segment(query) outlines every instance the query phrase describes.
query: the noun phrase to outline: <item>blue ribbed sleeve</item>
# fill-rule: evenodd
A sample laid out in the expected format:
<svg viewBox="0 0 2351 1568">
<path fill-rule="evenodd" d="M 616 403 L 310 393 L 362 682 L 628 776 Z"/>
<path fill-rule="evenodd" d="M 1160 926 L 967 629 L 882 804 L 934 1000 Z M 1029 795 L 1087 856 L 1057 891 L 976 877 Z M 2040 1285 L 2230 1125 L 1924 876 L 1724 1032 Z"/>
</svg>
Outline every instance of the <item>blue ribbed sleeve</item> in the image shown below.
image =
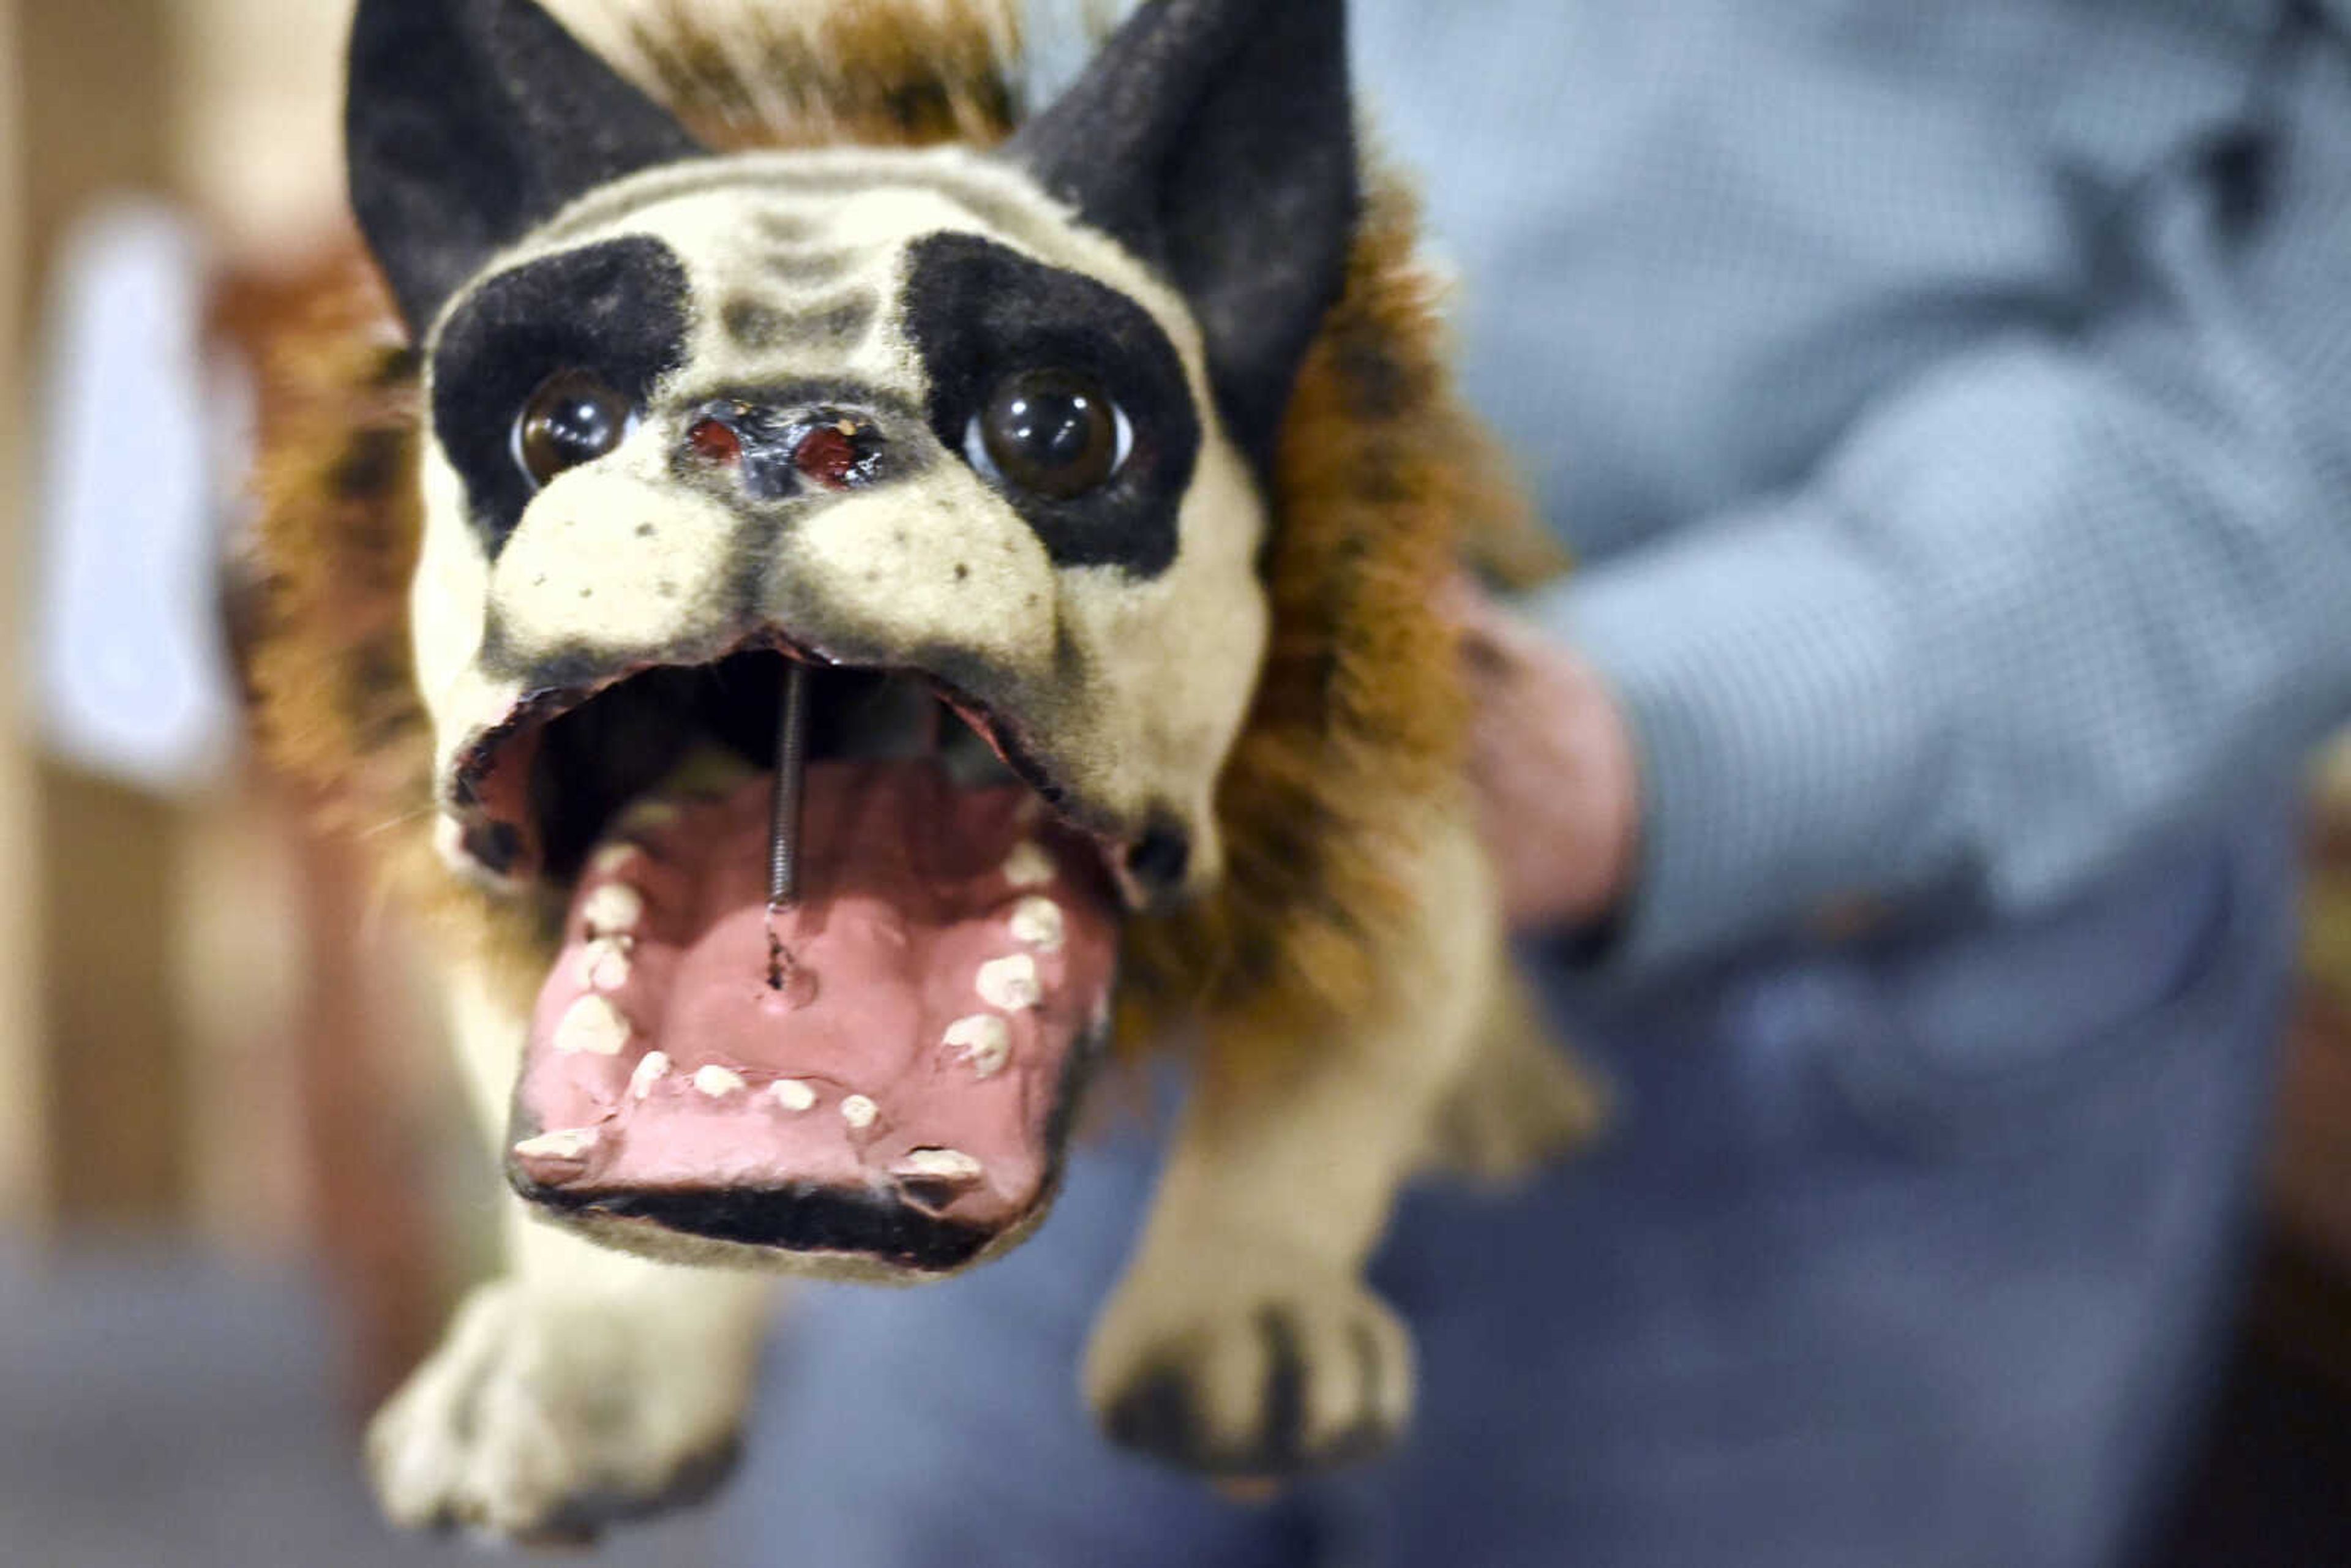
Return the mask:
<svg viewBox="0 0 2351 1568">
<path fill-rule="evenodd" d="M 1798 486 L 1601 562 L 1543 600 L 1537 612 L 1596 662 L 1629 710 L 1643 757 L 1646 820 L 1642 880 L 1613 954 L 1626 964 L 1667 960 L 1757 935 L 1847 894 L 1893 895 L 1967 880 L 1998 905 L 2021 912 L 2056 899 L 2256 779 L 2273 779 L 2351 707 L 2351 47 L 2314 31 L 2276 67 L 2233 130 L 2187 147 L 2134 190 L 2101 240 L 2105 305 L 2087 320 L 2024 328 L 1972 341 L 1876 400 Z"/>
</svg>

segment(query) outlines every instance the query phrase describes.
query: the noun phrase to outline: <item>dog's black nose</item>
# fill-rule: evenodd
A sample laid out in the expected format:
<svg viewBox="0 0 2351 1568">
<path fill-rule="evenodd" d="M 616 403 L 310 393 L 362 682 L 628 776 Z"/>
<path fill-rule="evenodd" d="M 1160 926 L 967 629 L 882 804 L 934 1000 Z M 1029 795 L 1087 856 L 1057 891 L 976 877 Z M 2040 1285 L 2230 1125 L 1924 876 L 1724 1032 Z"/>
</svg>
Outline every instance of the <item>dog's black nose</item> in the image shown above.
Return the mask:
<svg viewBox="0 0 2351 1568">
<path fill-rule="evenodd" d="M 679 460 L 707 471 L 732 472 L 749 499 L 778 500 L 815 492 L 837 492 L 866 486 L 885 478 L 891 444 L 878 418 L 862 410 L 831 405 L 777 407 L 744 400 L 720 399 L 702 405 L 687 422 Z"/>
</svg>

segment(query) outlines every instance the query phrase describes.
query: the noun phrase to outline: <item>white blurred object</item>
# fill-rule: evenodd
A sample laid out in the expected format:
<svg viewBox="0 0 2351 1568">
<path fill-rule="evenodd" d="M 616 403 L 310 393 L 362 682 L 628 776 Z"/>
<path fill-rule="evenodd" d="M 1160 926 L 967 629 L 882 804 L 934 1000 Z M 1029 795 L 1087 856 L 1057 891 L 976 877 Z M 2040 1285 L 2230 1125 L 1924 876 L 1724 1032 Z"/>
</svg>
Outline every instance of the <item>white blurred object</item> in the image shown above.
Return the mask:
<svg viewBox="0 0 2351 1568">
<path fill-rule="evenodd" d="M 250 421 L 250 392 L 235 375 L 206 362 L 203 342 L 205 256 L 187 223 L 160 203 L 126 198 L 93 211 L 63 242 L 44 340 L 47 370 L 35 410 L 40 486 L 33 516 L 38 596 L 33 609 L 37 712 L 44 743 L 67 761 L 162 793 L 197 789 L 219 775 L 235 745 L 236 704 L 223 642 L 218 599 L 221 527 L 227 488 L 221 481 Z"/>
</svg>

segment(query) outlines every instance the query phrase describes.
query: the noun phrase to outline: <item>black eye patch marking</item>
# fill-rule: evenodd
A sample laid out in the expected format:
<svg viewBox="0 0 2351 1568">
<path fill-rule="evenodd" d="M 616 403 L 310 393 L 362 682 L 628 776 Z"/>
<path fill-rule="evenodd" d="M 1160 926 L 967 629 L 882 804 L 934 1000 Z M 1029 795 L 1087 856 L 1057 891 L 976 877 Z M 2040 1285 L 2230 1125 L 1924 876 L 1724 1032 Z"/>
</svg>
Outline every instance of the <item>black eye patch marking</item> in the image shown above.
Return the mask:
<svg viewBox="0 0 2351 1568">
<path fill-rule="evenodd" d="M 434 434 L 466 488 L 470 517 L 486 552 L 495 559 L 518 523 L 534 488 L 514 456 L 514 423 L 535 392 L 559 371 L 591 371 L 642 411 L 659 380 L 684 362 L 690 323 L 691 295 L 684 267 L 668 246 L 648 236 L 632 236 L 549 256 L 494 277 L 465 300 L 444 327 L 434 354 L 432 411 Z"/>
<path fill-rule="evenodd" d="M 949 452 L 964 452 L 967 432 L 1006 378 L 1026 371 L 1054 370 L 1081 375 L 1103 387 L 1133 424 L 1134 447 L 1123 467 L 1102 487 L 1071 499 L 1055 499 L 1007 486 L 1003 493 L 1040 538 L 1057 568 L 1110 567 L 1145 580 L 1165 572 L 1178 552 L 1178 511 L 1196 468 L 1203 433 L 1179 358 L 1165 334 L 1138 304 L 1092 278 L 1037 263 L 1000 245 L 975 235 L 943 232 L 913 246 L 903 305 L 904 319 L 929 377 L 931 428 Z"/>
</svg>

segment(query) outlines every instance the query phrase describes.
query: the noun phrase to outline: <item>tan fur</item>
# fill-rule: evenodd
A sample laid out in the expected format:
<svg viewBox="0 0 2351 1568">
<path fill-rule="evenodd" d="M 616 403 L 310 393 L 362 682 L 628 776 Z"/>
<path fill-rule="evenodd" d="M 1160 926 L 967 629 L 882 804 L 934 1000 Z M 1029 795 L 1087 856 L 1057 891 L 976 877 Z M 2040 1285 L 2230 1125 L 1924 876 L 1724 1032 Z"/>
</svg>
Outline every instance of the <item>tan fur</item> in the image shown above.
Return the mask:
<svg viewBox="0 0 2351 1568">
<path fill-rule="evenodd" d="M 328 829 L 347 836 L 375 859 L 387 887 L 450 952 L 488 955 L 526 999 L 542 968 L 549 910 L 490 896 L 451 876 L 432 847 L 431 736 L 413 675 L 406 607 L 422 532 L 417 476 L 420 404 L 416 355 L 401 342 L 387 298 L 369 265 L 356 256 L 323 275 L 305 312 L 274 338 L 264 372 L 261 454 L 254 479 L 259 505 L 256 549 L 262 591 L 246 666 L 261 738 L 273 761 L 311 789 Z"/>
<path fill-rule="evenodd" d="M 741 5 L 723 27 L 705 21 L 686 0 L 660 0 L 648 15 L 634 19 L 628 32 L 637 74 L 708 145 L 724 150 L 847 145 L 926 146 L 949 140 L 989 146 L 1010 133 L 1015 109 L 1014 64 L 1021 54 L 1017 13 L 977 0 L 885 0 L 880 4 Z"/>
<path fill-rule="evenodd" d="M 1471 538 L 1505 538 L 1531 528 L 1491 444 L 1459 408 L 1444 360 L 1438 285 L 1416 263 L 1416 212 L 1399 186 L 1375 186 L 1354 251 L 1347 287 L 1307 360 L 1285 423 L 1275 477 L 1274 542 L 1266 570 L 1274 612 L 1274 638 L 1255 710 L 1227 770 L 1217 803 L 1230 848 L 1226 885 L 1196 907 L 1140 926 L 1129 937 L 1128 1040 L 1152 1039 L 1160 1018 L 1196 1012 L 1211 1019 L 1247 1019 L 1252 1039 L 1302 1043 L 1376 1005 L 1395 945 L 1412 937 L 1414 890 L 1398 863 L 1432 812 L 1452 811 L 1463 784 L 1468 710 L 1452 629 L 1436 612 L 1432 589 L 1458 569 Z"/>
</svg>

